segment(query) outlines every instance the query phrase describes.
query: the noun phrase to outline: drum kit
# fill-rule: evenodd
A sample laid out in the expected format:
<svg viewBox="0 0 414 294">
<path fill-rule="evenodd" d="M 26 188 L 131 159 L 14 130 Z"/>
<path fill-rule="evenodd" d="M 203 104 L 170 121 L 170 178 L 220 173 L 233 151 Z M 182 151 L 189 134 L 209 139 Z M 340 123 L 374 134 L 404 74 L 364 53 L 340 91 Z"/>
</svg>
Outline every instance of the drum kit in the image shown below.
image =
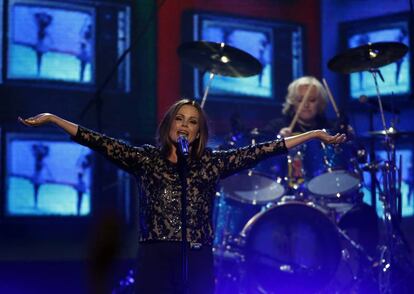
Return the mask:
<svg viewBox="0 0 414 294">
<path fill-rule="evenodd" d="M 398 138 L 405 137 L 414 138 L 413 132 L 402 132 L 386 127 L 378 85 L 376 79 L 381 73 L 379 68 L 399 60 L 407 53 L 408 49 L 404 44 L 392 42 L 380 42 L 353 48 L 329 60 L 328 67 L 333 71 L 345 74 L 369 70 L 375 81 L 384 130 L 368 132 L 371 140 L 385 140 L 388 153 L 387 161 L 377 162 L 372 157 L 368 163 L 365 148 L 357 148 L 353 141 L 336 146 L 310 142 L 290 151 L 287 156 L 270 159 L 247 171 L 239 173 L 221 181 L 214 214 L 215 228 L 214 250 L 216 270 L 216 293 L 259 293 L 316 293 L 320 294 L 341 293 L 410 293 L 404 286 L 409 276 L 414 277 L 414 267 L 398 226 L 401 187 L 398 183 L 401 179 L 395 156 L 395 143 Z M 204 106 L 214 75 L 220 75 L 241 78 L 258 74 L 262 69 L 260 62 L 248 53 L 223 43 L 196 41 L 182 44 L 178 49 L 178 54 L 183 62 L 205 73 L 210 73 L 210 78 L 200 105 Z M 362 202 L 361 184 L 364 170 L 371 173 L 382 172 L 383 183 L 377 183 L 384 210 L 382 234 L 378 230 L 378 219 L 374 208 Z M 257 142 L 268 136 L 255 129 L 250 132 L 238 132 L 229 136 L 221 148 L 231 148 Z M 122 291 L 129 287 L 119 286 Z"/>
<path fill-rule="evenodd" d="M 272 160 L 267 164 L 259 164 L 256 168 L 236 174 L 221 181 L 220 197 L 216 200 L 215 237 L 215 253 L 218 277 L 218 293 L 282 293 L 331 293 L 332 288 L 341 293 L 355 292 L 373 281 L 374 250 L 378 242 L 377 220 L 375 212 L 372 208 L 361 201 L 362 171 L 359 166 L 361 161 L 352 141 L 339 146 L 323 145 L 315 140 L 291 150 L 287 156 Z M 295 164 L 300 167 L 300 173 L 293 172 Z M 229 146 L 238 146 L 236 141 Z"/>
<path fill-rule="evenodd" d="M 389 154 L 388 160 L 380 164 L 367 163 L 366 151 L 355 147 L 354 142 L 350 141 L 339 146 L 324 145 L 317 142 L 310 142 L 290 151 L 288 155 L 232 176 L 221 181 L 221 189 L 216 202 L 215 221 L 215 240 L 214 249 L 217 274 L 217 293 L 394 293 L 394 283 L 391 273 L 399 262 L 393 256 L 393 252 L 401 243 L 396 226 L 398 189 L 396 174 L 398 169 L 395 163 L 395 138 L 402 136 L 413 136 L 408 132 L 400 132 L 386 128 L 377 80 L 381 73 L 379 68 L 401 59 L 408 52 L 408 47 L 401 43 L 389 42 L 380 42 L 353 48 L 329 60 L 328 67 L 333 71 L 346 74 L 368 70 L 375 80 L 384 130 L 370 132 L 370 137 L 384 139 L 387 143 Z M 259 62 L 252 56 L 241 50 L 222 43 L 200 41 L 182 44 L 177 51 L 182 61 L 202 71 L 210 73 L 210 81 L 207 85 L 202 101 L 204 106 L 211 82 L 216 74 L 240 78 L 258 74 L 262 68 Z M 384 206 L 384 240 L 380 241 L 375 210 L 362 202 L 362 172 L 381 170 L 384 180 L 380 197 Z M 234 134 L 220 147 L 231 148 L 257 142 L 262 134 L 256 129 L 250 132 Z"/>
</svg>

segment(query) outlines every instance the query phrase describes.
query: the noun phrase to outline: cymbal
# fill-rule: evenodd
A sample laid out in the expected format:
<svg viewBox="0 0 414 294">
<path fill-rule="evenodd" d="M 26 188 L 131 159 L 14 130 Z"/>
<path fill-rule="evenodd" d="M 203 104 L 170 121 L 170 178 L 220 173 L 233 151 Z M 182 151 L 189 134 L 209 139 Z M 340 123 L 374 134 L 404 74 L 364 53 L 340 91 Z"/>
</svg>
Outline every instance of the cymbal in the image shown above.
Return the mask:
<svg viewBox="0 0 414 294">
<path fill-rule="evenodd" d="M 375 43 L 371 43 L 350 49 L 332 58 L 328 63 L 328 68 L 333 71 L 345 74 L 348 74 L 356 72 L 366 71 L 379 68 L 397 61 L 403 57 L 408 52 L 408 48 L 405 44 L 397 42 L 379 42 Z"/>
<path fill-rule="evenodd" d="M 386 130 L 371 131 L 367 133 L 369 136 L 374 137 L 384 137 L 386 134 L 391 137 L 397 138 L 410 137 L 414 137 L 414 131 L 399 131 L 392 127 L 391 127 L 387 129 L 387 132 L 384 131 Z"/>
<path fill-rule="evenodd" d="M 196 41 L 181 44 L 177 51 L 181 59 L 186 63 L 197 68 L 202 71 L 206 71 L 223 76 L 238 77 L 246 77 L 256 75 L 262 71 L 262 64 L 253 56 L 246 52 L 231 46 L 221 43 L 201 41 Z"/>
</svg>

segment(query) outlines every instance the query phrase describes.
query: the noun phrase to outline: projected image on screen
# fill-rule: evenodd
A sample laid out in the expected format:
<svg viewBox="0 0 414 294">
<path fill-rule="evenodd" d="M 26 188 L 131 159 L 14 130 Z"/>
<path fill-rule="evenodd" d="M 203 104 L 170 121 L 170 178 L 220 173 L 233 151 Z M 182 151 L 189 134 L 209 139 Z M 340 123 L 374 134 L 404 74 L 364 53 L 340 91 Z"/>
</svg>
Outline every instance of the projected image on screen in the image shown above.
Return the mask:
<svg viewBox="0 0 414 294">
<path fill-rule="evenodd" d="M 398 61 L 380 68 L 381 73 L 384 78 L 384 83 L 380 79 L 378 80 L 381 95 L 398 95 L 410 93 L 410 65 L 409 54 L 406 54 L 402 59 Z M 393 28 L 373 30 L 362 33 L 357 33 L 348 38 L 348 46 L 351 48 L 356 47 L 370 43 L 383 42 L 401 42 L 408 46 L 409 46 L 409 37 L 407 23 L 402 22 L 396 26 L 394 23 Z M 350 77 L 350 91 L 352 98 L 357 99 L 362 95 L 371 96 L 376 96 L 376 90 L 374 81 L 372 76 L 369 72 L 352 73 Z"/>
<path fill-rule="evenodd" d="M 211 94 L 230 94 L 244 96 L 254 96 L 272 99 L 272 71 L 271 69 L 273 48 L 271 30 L 268 28 L 257 25 L 242 25 L 239 20 L 230 21 L 220 20 L 212 20 L 206 19 L 202 21 L 200 40 L 215 42 L 223 42 L 228 45 L 238 48 L 250 54 L 259 60 L 263 67 L 262 72 L 255 76 L 244 78 L 236 78 L 219 76 L 215 77 L 210 90 Z M 210 75 L 206 73 L 203 78 L 203 89 L 205 89 Z"/>
<path fill-rule="evenodd" d="M 6 177 L 6 214 L 10 216 L 85 216 L 90 214 L 91 196 L 91 174 L 92 154 L 89 149 L 72 142 L 63 140 L 55 140 L 48 138 L 32 138 L 19 134 L 7 135 L 6 152 L 7 156 Z"/>
<path fill-rule="evenodd" d="M 12 79 L 36 79 L 57 80 L 70 82 L 91 83 L 94 79 L 93 71 L 94 65 L 94 18 L 91 12 L 73 8 L 48 6 L 23 3 L 13 2 L 10 7 L 9 24 L 8 62 L 7 78 Z"/>
<path fill-rule="evenodd" d="M 398 150 L 396 153 L 397 161 L 397 165 L 401 155 L 403 164 L 402 173 L 401 195 L 402 199 L 402 217 L 410 217 L 414 216 L 414 187 L 413 150 Z M 371 183 L 370 177 L 368 173 L 364 173 L 364 179 L 365 187 L 363 188 L 364 198 L 364 202 L 371 204 L 371 194 L 368 187 L 370 187 Z M 377 191 L 377 214 L 381 217 L 385 216 L 384 215 L 382 202 L 379 199 L 379 191 Z M 376 153 L 378 160 L 382 161 L 386 160 L 387 156 L 385 151 L 380 151 Z M 377 178 L 380 182 L 382 180 L 381 173 L 377 173 Z"/>
</svg>

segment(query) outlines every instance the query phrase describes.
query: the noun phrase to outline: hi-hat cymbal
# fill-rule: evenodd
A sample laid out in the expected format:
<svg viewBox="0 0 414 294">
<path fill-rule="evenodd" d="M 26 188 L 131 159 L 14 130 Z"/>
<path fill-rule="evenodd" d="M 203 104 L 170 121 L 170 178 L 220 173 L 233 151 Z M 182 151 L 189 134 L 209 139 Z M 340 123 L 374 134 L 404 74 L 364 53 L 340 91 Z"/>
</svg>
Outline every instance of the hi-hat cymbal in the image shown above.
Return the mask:
<svg viewBox="0 0 414 294">
<path fill-rule="evenodd" d="M 348 74 L 356 72 L 366 71 L 379 68 L 397 61 L 403 57 L 408 52 L 408 48 L 405 44 L 396 42 L 379 42 L 375 43 L 371 43 L 350 49 L 332 58 L 328 63 L 328 68 L 333 71 L 345 74 Z"/>
<path fill-rule="evenodd" d="M 277 134 L 274 130 L 273 132 L 266 130 L 257 128 L 253 128 L 248 134 L 248 135 L 250 138 L 254 138 L 270 140 L 275 139 L 277 136 Z"/>
<path fill-rule="evenodd" d="M 202 71 L 206 71 L 223 76 L 240 77 L 246 77 L 256 75 L 262 71 L 262 64 L 253 56 L 246 52 L 231 46 L 221 43 L 201 41 L 196 41 L 181 44 L 177 51 L 181 59 L 186 63 Z"/>
<path fill-rule="evenodd" d="M 399 131 L 392 127 L 388 128 L 387 131 L 383 130 L 381 130 L 368 132 L 368 135 L 372 137 L 383 137 L 387 135 L 391 137 L 398 138 L 414 137 L 414 131 Z"/>
</svg>

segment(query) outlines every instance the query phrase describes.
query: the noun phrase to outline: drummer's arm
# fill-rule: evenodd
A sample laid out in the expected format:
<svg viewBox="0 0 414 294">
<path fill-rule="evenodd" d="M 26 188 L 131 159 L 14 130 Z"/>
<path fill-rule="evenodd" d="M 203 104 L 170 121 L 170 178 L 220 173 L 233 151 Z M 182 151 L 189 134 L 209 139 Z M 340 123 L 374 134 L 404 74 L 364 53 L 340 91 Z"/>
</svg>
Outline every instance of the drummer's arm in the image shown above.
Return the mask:
<svg viewBox="0 0 414 294">
<path fill-rule="evenodd" d="M 285 127 L 281 129 L 280 128 L 279 135 L 284 138 L 288 137 L 292 135 L 292 131 L 289 127 Z"/>
<path fill-rule="evenodd" d="M 293 136 L 287 137 L 284 139 L 285 141 L 286 148 L 289 149 L 302 144 L 308 141 L 313 139 L 317 139 L 327 144 L 337 144 L 342 143 L 346 140 L 346 136 L 343 134 L 337 134 L 333 136 L 328 134 L 326 131 L 322 130 L 315 130 Z"/>
</svg>

